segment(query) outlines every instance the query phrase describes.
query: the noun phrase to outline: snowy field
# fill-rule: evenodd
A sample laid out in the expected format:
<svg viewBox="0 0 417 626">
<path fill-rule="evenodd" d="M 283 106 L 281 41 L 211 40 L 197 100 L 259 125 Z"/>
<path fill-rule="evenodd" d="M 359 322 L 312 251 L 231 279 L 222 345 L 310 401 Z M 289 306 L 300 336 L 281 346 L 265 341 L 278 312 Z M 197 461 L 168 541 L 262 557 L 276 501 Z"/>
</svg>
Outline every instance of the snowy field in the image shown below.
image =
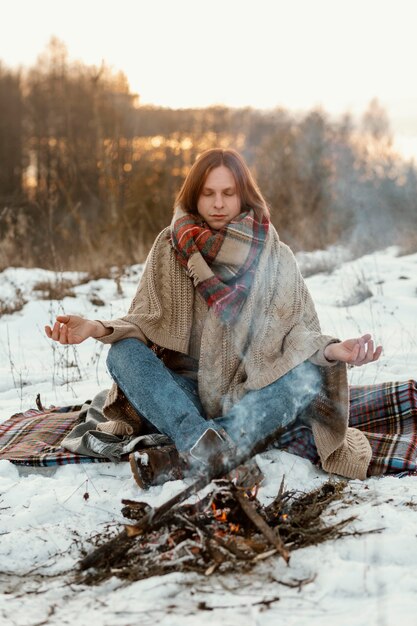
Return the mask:
<svg viewBox="0 0 417 626">
<path fill-rule="evenodd" d="M 172 574 L 126 585 L 115 578 L 93 589 L 74 584 L 71 577 L 80 555 L 80 544 L 109 525 L 117 527 L 125 521 L 120 512 L 122 498 L 141 499 L 157 506 L 185 486 L 182 481 L 170 482 L 143 494 L 132 480 L 128 464 L 103 464 L 60 467 L 55 470 L 19 470 L 7 461 L 0 462 L 0 624 L 22 626 L 62 624 L 121 626 L 134 625 L 192 626 L 220 624 L 224 626 L 328 625 L 405 626 L 417 624 L 417 481 L 416 477 L 371 479 L 349 482 L 345 502 L 334 505 L 330 513 L 332 521 L 353 515 L 358 517 L 347 529 L 360 531 L 382 529 L 379 533 L 348 537 L 293 552 L 289 567 L 277 557 L 259 564 L 250 574 L 205 577 L 194 574 Z M 90 339 L 79 347 L 62 347 L 45 338 L 43 327 L 63 311 L 98 319 L 113 318 L 126 312 L 141 272 L 141 266 L 134 266 L 118 281 L 111 279 L 92 281 L 73 287 L 74 296 L 60 301 L 42 299 L 42 292 L 33 290 L 39 282 L 56 281 L 55 275 L 44 270 L 9 269 L 0 274 L 0 305 L 20 298 L 28 301 L 20 311 L 0 317 L 0 422 L 19 410 L 34 407 L 38 392 L 45 406 L 70 404 L 85 400 L 111 383 L 105 368 L 106 347 Z M 325 332 L 344 339 L 370 331 L 385 350 L 379 362 L 348 371 L 352 385 L 417 378 L 417 254 L 399 257 L 394 247 L 350 262 L 341 262 L 334 271 L 317 274 L 307 279 Z M 266 477 L 258 497 L 266 504 L 276 494 L 284 474 L 287 488 L 307 491 L 326 481 L 328 476 L 303 459 L 274 450 L 256 458 Z M 320 253 L 300 257 L 301 264 L 320 262 Z M 83 275 L 67 273 L 63 277 L 82 283 Z M 287 585 L 305 579 L 311 580 L 300 589 Z"/>
</svg>

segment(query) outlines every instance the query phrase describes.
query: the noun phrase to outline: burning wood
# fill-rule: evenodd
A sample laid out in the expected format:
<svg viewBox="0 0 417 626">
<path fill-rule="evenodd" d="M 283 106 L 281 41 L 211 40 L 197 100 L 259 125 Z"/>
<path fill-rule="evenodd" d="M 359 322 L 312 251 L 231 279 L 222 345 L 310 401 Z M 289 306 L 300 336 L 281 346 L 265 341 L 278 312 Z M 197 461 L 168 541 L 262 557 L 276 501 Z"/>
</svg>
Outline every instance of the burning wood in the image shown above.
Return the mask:
<svg viewBox="0 0 417 626">
<path fill-rule="evenodd" d="M 247 570 L 260 560 L 278 553 L 288 564 L 291 551 L 304 546 L 341 536 L 343 527 L 354 518 L 350 518 L 332 525 L 325 525 L 320 516 L 331 502 L 339 498 L 346 483 L 327 483 L 313 492 L 296 497 L 294 492 L 285 491 L 282 486 L 275 500 L 268 507 L 262 507 L 256 497 L 258 485 L 250 484 L 242 487 L 229 480 L 221 479 L 212 482 L 212 489 L 205 497 L 192 504 L 186 503 L 171 509 L 168 514 L 157 520 L 151 527 L 141 524 L 141 520 L 148 519 L 152 510 L 144 503 L 123 499 L 123 515 L 131 520 L 136 520 L 137 524 L 126 524 L 126 532 L 105 543 L 106 551 L 96 552 L 95 569 L 85 574 L 82 581 L 94 584 L 115 575 L 123 579 L 136 580 L 173 571 L 195 571 L 209 575 L 217 570 L 221 572 Z"/>
</svg>

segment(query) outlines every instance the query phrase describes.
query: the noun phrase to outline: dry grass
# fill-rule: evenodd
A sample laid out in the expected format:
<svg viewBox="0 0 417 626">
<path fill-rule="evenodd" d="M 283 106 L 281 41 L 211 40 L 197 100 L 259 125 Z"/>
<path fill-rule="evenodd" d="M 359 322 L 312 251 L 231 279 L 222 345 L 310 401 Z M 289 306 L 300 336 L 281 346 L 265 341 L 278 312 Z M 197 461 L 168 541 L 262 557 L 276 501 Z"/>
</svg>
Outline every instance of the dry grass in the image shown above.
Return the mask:
<svg viewBox="0 0 417 626">
<path fill-rule="evenodd" d="M 337 307 L 348 307 L 357 305 L 370 298 L 374 295 L 367 283 L 364 277 L 358 278 L 356 282 L 348 296 L 342 300 L 337 302 Z"/>
<path fill-rule="evenodd" d="M 14 298 L 10 300 L 6 300 L 0 299 L 0 317 L 4 315 L 10 315 L 23 309 L 23 308 L 27 302 L 23 295 L 23 293 L 20 288 L 16 287 L 15 292 Z"/>
<path fill-rule="evenodd" d="M 58 278 L 54 280 L 39 281 L 33 286 L 34 291 L 39 292 L 40 299 L 49 300 L 60 300 L 66 297 L 75 297 L 73 287 L 81 283 L 78 281 L 73 281 L 66 279 Z"/>
<path fill-rule="evenodd" d="M 403 256 L 413 254 L 417 252 L 417 230 L 411 228 L 407 235 L 403 239 L 399 245 L 399 252 L 398 256 Z"/>
<path fill-rule="evenodd" d="M 89 302 L 95 306 L 105 306 L 105 302 L 97 294 L 93 293 L 89 298 Z"/>
<path fill-rule="evenodd" d="M 345 262 L 352 259 L 353 255 L 347 248 L 340 246 L 332 246 L 327 249 L 308 252 L 301 251 L 296 254 L 297 261 L 304 279 L 319 273 L 331 273 L 338 268 Z"/>
</svg>

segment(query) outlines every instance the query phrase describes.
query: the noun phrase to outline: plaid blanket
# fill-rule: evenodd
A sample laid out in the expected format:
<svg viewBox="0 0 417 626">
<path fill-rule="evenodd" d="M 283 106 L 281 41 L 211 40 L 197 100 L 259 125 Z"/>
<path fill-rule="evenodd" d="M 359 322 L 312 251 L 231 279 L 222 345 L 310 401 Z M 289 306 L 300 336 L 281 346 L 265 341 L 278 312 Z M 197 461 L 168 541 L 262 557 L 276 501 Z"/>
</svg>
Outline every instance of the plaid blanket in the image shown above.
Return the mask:
<svg viewBox="0 0 417 626">
<path fill-rule="evenodd" d="M 368 472 L 369 476 L 392 474 L 399 476 L 417 474 L 417 382 L 413 380 L 403 382 L 391 382 L 367 386 L 350 386 L 350 425 L 360 429 L 366 434 L 372 449 L 372 458 Z M 42 410 L 33 409 L 14 415 L 0 426 L 0 459 L 7 459 L 16 464 L 28 466 L 51 466 L 75 463 L 108 462 L 108 458 L 104 458 L 81 455 L 71 452 L 60 445 L 64 438 L 72 431 L 79 421 L 81 406 Z M 307 425 L 295 422 L 277 443 L 277 447 L 307 459 L 316 464 L 319 460 L 311 429 Z"/>
<path fill-rule="evenodd" d="M 390 382 L 366 386 L 350 386 L 350 414 L 349 425 L 363 431 L 368 439 L 372 449 L 372 457 L 368 472 L 369 476 L 388 474 L 408 475 L 417 473 L 417 381 L 411 380 L 404 382 Z M 280 438 L 279 447 L 317 463 L 319 460 L 311 429 L 303 424 L 298 424 Z"/>
<path fill-rule="evenodd" d="M 76 405 L 67 407 L 44 410 L 31 409 L 23 413 L 16 414 L 0 425 L 0 459 L 6 459 L 18 465 L 43 467 L 59 465 L 98 462 L 108 462 L 108 458 L 97 458 L 71 453 L 60 445 L 65 436 L 71 432 L 78 420 L 81 407 Z"/>
<path fill-rule="evenodd" d="M 350 407 L 350 421 L 352 426 L 359 428 L 364 432 L 370 443 L 372 450 L 372 459 L 369 471 L 369 475 L 404 472 L 414 473 L 417 469 L 417 381 L 411 380 L 404 382 L 391 382 L 363 387 L 355 387 L 351 389 L 352 397 Z"/>
</svg>

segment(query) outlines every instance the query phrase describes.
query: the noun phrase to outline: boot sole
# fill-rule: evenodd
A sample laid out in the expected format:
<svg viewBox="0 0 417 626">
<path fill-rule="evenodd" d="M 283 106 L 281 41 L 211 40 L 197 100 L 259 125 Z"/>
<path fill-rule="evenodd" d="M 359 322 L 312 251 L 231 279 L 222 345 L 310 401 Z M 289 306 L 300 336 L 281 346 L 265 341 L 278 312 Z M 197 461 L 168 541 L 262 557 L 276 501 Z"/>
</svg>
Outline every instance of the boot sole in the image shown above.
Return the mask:
<svg viewBox="0 0 417 626">
<path fill-rule="evenodd" d="M 141 489 L 146 490 L 148 489 L 148 485 L 146 485 L 140 472 L 138 466 L 134 453 L 129 454 L 129 462 L 132 473 L 134 479 L 137 484 Z"/>
</svg>

